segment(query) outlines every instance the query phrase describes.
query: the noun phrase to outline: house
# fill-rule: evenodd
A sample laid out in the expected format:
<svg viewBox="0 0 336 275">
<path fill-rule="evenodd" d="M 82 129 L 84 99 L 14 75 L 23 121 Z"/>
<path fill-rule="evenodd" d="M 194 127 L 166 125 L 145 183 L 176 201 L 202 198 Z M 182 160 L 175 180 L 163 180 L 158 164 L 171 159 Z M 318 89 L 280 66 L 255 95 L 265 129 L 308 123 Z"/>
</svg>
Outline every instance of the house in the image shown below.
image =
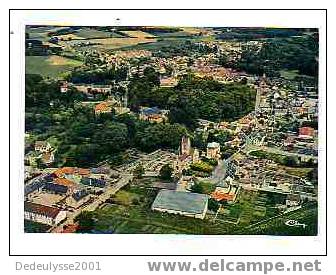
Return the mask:
<svg viewBox="0 0 336 275">
<path fill-rule="evenodd" d="M 48 142 L 44 141 L 36 141 L 35 144 L 35 151 L 38 152 L 43 153 L 51 151 L 52 149 L 51 145 Z"/>
<path fill-rule="evenodd" d="M 95 187 L 104 188 L 106 186 L 106 182 L 102 179 L 91 178 L 87 177 L 82 177 L 80 181 L 81 184 Z"/>
<path fill-rule="evenodd" d="M 24 205 L 24 219 L 27 220 L 52 226 L 59 224 L 59 223 L 65 219 L 66 219 L 66 211 L 64 211 L 60 209 L 55 207 L 47 206 L 30 202 L 25 202 Z"/>
<path fill-rule="evenodd" d="M 177 214 L 181 215 L 195 218 L 204 219 L 207 211 L 208 205 L 208 195 L 188 192 L 184 192 L 169 190 L 161 190 L 156 197 L 152 205 L 151 209 L 155 211 L 166 212 L 166 213 Z"/>
<path fill-rule="evenodd" d="M 67 187 L 69 189 L 73 190 L 75 188 L 76 184 L 76 183 L 66 178 L 55 178 L 54 180 L 53 178 L 53 183 L 59 185 Z"/>
<path fill-rule="evenodd" d="M 315 130 L 313 128 L 309 127 L 303 127 L 299 128 L 299 138 L 306 139 L 311 139 L 315 136 L 314 135 Z"/>
<path fill-rule="evenodd" d="M 214 192 L 213 192 L 210 194 L 211 198 L 212 198 L 218 201 L 225 201 L 231 203 L 235 202 L 236 199 L 239 192 L 240 188 L 235 186 L 231 184 L 227 184 L 226 187 L 217 187 Z"/>
<path fill-rule="evenodd" d="M 84 189 L 80 189 L 82 190 L 76 190 L 72 195 L 73 198 L 77 201 L 78 201 L 87 196 L 88 194 L 88 192 Z"/>
<path fill-rule="evenodd" d="M 71 85 L 76 88 L 79 92 L 82 92 L 88 94 L 93 94 L 91 95 L 98 94 L 107 94 L 111 93 L 112 89 L 112 86 L 110 85 L 98 85 L 92 84 L 74 85 L 75 84 Z"/>
<path fill-rule="evenodd" d="M 62 84 L 61 82 L 60 91 L 61 93 L 65 93 L 68 92 L 68 83 L 67 82 L 63 82 Z"/>
<path fill-rule="evenodd" d="M 292 207 L 299 206 L 301 202 L 301 198 L 299 194 L 288 194 L 286 200 L 286 206 L 288 207 Z"/>
<path fill-rule="evenodd" d="M 95 107 L 94 111 L 97 116 L 97 114 L 106 113 L 111 113 L 112 109 L 111 103 L 109 102 L 102 102 L 98 104 Z"/>
<path fill-rule="evenodd" d="M 157 123 L 163 122 L 168 120 L 168 118 L 167 116 L 169 112 L 169 110 L 162 110 L 157 107 L 140 107 L 139 119 L 142 120 L 154 122 L 159 122 Z"/>
<path fill-rule="evenodd" d="M 67 194 L 69 189 L 68 186 L 60 184 L 49 182 L 45 184 L 43 188 L 45 190 L 55 194 L 61 194 L 59 195 Z"/>
<path fill-rule="evenodd" d="M 165 78 L 160 78 L 160 86 L 163 87 L 173 87 L 177 85 L 178 83 L 178 79 L 175 77 L 163 77 Z"/>
<path fill-rule="evenodd" d="M 207 148 L 207 155 L 206 153 L 207 158 L 215 159 L 219 159 L 220 157 L 220 144 L 216 142 L 210 142 L 212 143 L 208 143 Z"/>
<path fill-rule="evenodd" d="M 52 151 L 48 152 L 43 153 L 41 159 L 42 163 L 46 164 L 47 165 L 48 165 L 54 162 L 55 156 L 54 157 L 54 152 Z"/>
</svg>

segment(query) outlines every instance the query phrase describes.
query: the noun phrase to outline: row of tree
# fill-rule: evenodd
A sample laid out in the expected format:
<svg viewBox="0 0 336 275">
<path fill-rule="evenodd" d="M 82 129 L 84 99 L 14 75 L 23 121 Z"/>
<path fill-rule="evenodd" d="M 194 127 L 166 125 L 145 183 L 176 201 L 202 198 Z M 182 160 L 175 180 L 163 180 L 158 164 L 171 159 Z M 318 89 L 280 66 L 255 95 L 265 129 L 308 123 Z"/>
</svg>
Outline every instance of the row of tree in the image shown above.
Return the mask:
<svg viewBox="0 0 336 275">
<path fill-rule="evenodd" d="M 318 34 L 311 34 L 298 37 L 282 38 L 266 41 L 259 50 L 258 45 L 250 45 L 244 46 L 240 58 L 232 62 L 223 65 L 225 65 L 254 74 L 261 75 L 265 73 L 269 76 L 280 76 L 280 70 L 286 69 L 293 70 L 298 70 L 300 74 L 317 77 L 318 73 L 318 51 L 319 49 Z M 221 60 L 222 63 L 228 59 L 224 56 Z"/>
</svg>

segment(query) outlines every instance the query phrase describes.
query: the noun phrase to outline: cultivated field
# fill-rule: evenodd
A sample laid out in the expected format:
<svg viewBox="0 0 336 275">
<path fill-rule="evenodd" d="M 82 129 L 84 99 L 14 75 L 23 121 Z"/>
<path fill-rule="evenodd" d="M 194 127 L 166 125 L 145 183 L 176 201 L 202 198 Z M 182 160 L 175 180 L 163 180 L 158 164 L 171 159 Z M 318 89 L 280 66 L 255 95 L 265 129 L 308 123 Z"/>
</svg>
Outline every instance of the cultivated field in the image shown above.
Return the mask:
<svg viewBox="0 0 336 275">
<path fill-rule="evenodd" d="M 26 56 L 25 60 L 26 62 L 25 66 L 27 74 L 39 74 L 43 76 L 52 77 L 57 78 L 73 69 L 75 67 L 82 65 L 82 62 L 76 60 L 54 55 L 49 56 Z"/>
</svg>

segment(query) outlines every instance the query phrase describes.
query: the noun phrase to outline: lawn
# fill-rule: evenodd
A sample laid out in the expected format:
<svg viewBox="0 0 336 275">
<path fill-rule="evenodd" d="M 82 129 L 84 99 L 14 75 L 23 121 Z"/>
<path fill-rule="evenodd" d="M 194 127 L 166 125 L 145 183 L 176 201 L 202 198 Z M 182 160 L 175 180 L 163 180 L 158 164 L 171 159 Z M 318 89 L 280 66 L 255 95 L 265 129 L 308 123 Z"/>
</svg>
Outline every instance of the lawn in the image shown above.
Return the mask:
<svg viewBox="0 0 336 275">
<path fill-rule="evenodd" d="M 56 78 L 60 77 L 74 68 L 82 65 L 82 62 L 76 60 L 63 57 L 54 55 L 49 56 L 26 56 L 25 60 L 26 62 L 25 66 L 26 70 L 26 73 L 31 74 L 39 74 L 46 77 Z"/>
</svg>

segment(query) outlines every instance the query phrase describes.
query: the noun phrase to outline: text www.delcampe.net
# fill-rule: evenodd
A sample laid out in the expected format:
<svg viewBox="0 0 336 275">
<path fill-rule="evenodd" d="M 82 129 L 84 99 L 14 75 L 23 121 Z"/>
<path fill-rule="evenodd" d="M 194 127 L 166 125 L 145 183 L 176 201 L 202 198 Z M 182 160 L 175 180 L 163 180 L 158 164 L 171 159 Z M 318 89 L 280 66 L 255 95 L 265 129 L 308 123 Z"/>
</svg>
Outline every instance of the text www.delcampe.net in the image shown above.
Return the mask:
<svg viewBox="0 0 336 275">
<path fill-rule="evenodd" d="M 319 260 L 309 261 L 293 261 L 289 264 L 279 261 L 275 262 L 265 261 L 227 261 L 223 259 L 216 261 L 210 261 L 208 258 L 198 262 L 184 261 L 159 261 L 147 262 L 148 268 L 149 271 L 154 272 L 167 271 L 178 272 L 185 271 L 183 272 L 194 271 L 205 271 L 240 272 L 263 272 L 265 275 L 272 271 L 300 271 L 322 271 L 321 267 L 321 263 Z"/>
</svg>

